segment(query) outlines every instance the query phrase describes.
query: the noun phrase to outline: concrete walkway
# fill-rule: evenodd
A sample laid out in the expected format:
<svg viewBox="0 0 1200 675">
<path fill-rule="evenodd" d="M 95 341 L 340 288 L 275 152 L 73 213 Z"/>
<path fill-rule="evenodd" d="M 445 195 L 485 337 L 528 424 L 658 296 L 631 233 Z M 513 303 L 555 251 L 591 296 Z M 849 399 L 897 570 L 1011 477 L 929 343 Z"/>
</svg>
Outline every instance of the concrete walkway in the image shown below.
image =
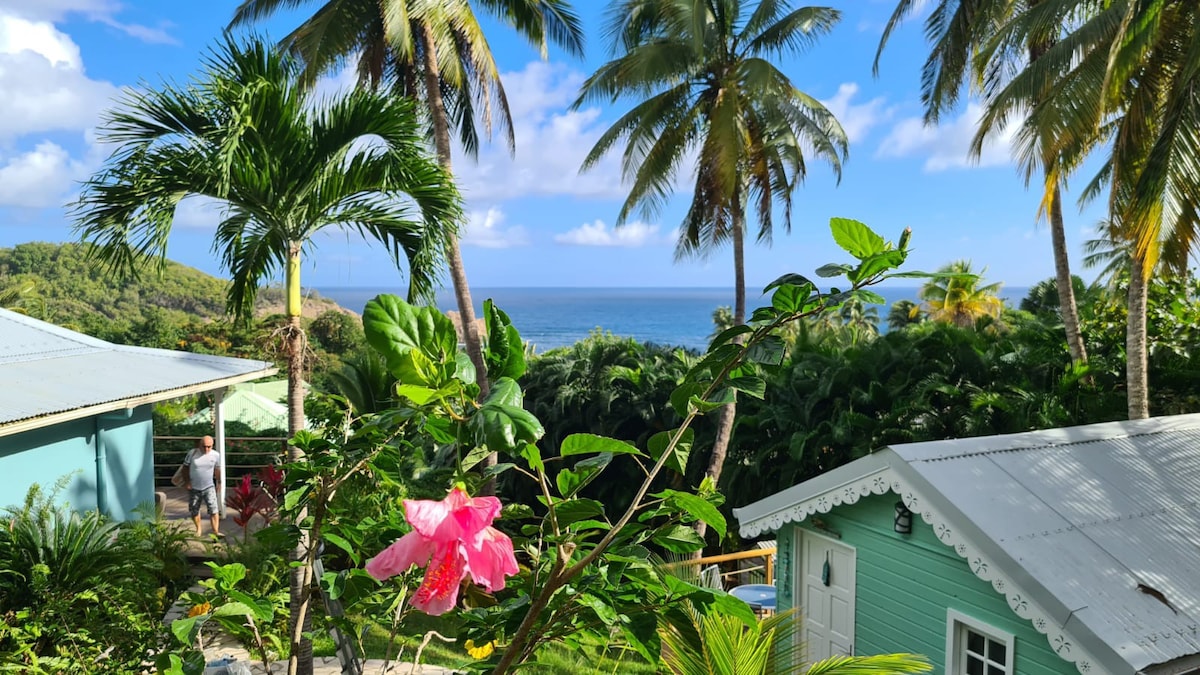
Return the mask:
<svg viewBox="0 0 1200 675">
<path fill-rule="evenodd" d="M 158 490 L 166 496 L 163 502 L 163 519 L 187 532 L 193 532 L 194 525 L 188 512 L 188 493 L 186 489 L 169 486 Z M 211 536 L 211 523 L 204 506 L 201 505 L 201 515 L 202 536 L 198 538 L 193 538 L 189 543 L 187 551 L 188 556 L 193 559 L 213 559 L 215 547 L 220 546 L 223 542 Z M 241 542 L 246 535 L 246 530 L 234 522 L 232 511 L 227 509 L 226 514 L 219 522 L 220 530 L 226 541 L 231 539 Z M 255 515 L 247 525 L 251 532 L 261 529 L 265 523 L 261 516 Z"/>
</svg>

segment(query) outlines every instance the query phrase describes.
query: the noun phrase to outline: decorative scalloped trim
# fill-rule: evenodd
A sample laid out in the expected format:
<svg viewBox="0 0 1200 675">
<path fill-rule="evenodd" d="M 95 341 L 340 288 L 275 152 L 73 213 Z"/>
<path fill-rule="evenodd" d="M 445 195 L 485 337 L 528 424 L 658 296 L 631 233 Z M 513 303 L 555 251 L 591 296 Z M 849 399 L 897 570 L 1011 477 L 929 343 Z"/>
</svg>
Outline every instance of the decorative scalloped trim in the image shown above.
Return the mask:
<svg viewBox="0 0 1200 675">
<path fill-rule="evenodd" d="M 932 527 L 937 538 L 966 561 L 971 572 L 980 579 L 991 584 L 994 590 L 1004 596 L 1009 607 L 1019 617 L 1029 621 L 1036 630 L 1045 636 L 1052 650 L 1061 658 L 1075 665 L 1080 673 L 1086 675 L 1099 671 L 1094 658 L 1084 650 L 1068 632 L 1057 626 L 1046 611 L 1006 575 L 1001 572 L 1000 567 L 950 526 L 945 516 L 927 503 L 923 496 L 910 486 L 892 468 L 884 468 L 879 471 L 783 510 L 744 524 L 739 528 L 743 537 L 754 537 L 765 531 L 781 529 L 786 523 L 800 523 L 815 513 L 827 513 L 837 506 L 854 504 L 865 496 L 896 493 L 910 510 L 921 515 L 922 519 Z"/>
</svg>

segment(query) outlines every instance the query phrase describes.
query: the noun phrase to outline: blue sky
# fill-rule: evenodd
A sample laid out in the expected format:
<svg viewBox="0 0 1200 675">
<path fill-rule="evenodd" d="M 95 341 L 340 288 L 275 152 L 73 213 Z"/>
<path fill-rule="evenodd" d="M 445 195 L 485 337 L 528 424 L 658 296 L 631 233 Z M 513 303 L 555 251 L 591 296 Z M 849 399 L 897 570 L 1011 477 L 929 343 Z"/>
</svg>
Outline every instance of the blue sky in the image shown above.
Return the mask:
<svg viewBox="0 0 1200 675">
<path fill-rule="evenodd" d="M 781 64 L 797 86 L 825 102 L 839 116 L 852 141 L 840 186 L 827 166 L 814 161 L 796 198 L 790 235 L 778 230 L 772 247 L 747 247 L 747 282 L 758 286 L 786 272 L 809 273 L 820 264 L 841 259 L 828 234 L 829 217 L 855 217 L 894 239 L 906 225 L 914 229 L 912 269 L 930 269 L 963 257 L 988 270 L 988 279 L 1025 287 L 1053 274 L 1049 235 L 1037 218 L 1038 193 L 1025 188 L 1002 134 L 975 164 L 966 155 L 979 110 L 968 101 L 934 129 L 921 124 L 918 84 L 924 49 L 920 19 L 909 21 L 887 48 L 879 78 L 872 77 L 871 64 L 881 30 L 895 0 L 829 0 L 844 13 L 838 28 L 805 56 Z M 581 81 L 609 55 L 602 41 L 603 2 L 576 0 L 587 32 L 587 57 L 580 61 L 553 50 L 546 61 L 502 26 L 487 24 L 513 112 L 518 151 L 511 158 L 503 141 L 483 147 L 476 162 L 459 154 L 454 164 L 471 216 L 463 241 L 464 260 L 473 286 L 732 286 L 731 251 L 718 251 L 706 260 L 673 263 L 673 236 L 687 203 L 684 191 L 657 218 L 612 228 L 625 192 L 615 157 L 580 176 L 579 164 L 600 133 L 628 106 L 592 106 L 570 111 Z M 79 182 L 102 164 L 106 151 L 93 140 L 101 113 L 122 88 L 188 78 L 231 16 L 237 1 L 167 2 L 160 0 L 0 0 L 0 247 L 28 241 L 68 241 L 74 238 L 63 205 L 73 198 Z M 321 237 L 303 272 L 305 285 L 396 288 L 404 281 L 382 251 L 343 233 Z M 219 275 L 218 258 L 209 250 L 216 214 L 189 199 L 180 207 L 168 254 L 173 259 Z M 1081 242 L 1089 237 L 1103 210 L 1094 205 L 1083 213 L 1067 210 L 1067 237 L 1077 268 Z M 272 38 L 282 36 L 307 13 L 301 9 L 259 28 Z M 321 84 L 332 91 L 351 81 L 344 73 Z"/>
</svg>

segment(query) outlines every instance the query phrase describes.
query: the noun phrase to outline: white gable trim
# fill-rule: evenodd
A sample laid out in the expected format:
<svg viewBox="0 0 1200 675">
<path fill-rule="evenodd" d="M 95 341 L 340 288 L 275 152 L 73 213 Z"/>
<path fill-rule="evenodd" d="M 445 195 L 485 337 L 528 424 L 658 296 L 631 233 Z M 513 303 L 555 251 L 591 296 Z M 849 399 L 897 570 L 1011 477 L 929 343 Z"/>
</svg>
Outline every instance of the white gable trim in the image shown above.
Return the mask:
<svg viewBox="0 0 1200 675">
<path fill-rule="evenodd" d="M 950 525 L 948 519 L 891 467 L 884 467 L 879 470 L 825 491 L 785 508 L 741 524 L 739 530 L 742 537 L 755 537 L 765 531 L 777 530 L 787 523 L 800 523 L 815 513 L 828 513 L 837 506 L 854 504 L 864 497 L 892 492 L 900 496 L 905 505 L 932 527 L 936 537 L 967 561 L 968 567 L 976 577 L 991 584 L 994 590 L 1004 596 L 1009 607 L 1018 617 L 1029 621 L 1037 631 L 1045 636 L 1052 650 L 1061 658 L 1075 665 L 1080 673 L 1086 675 L 1103 671 L 1100 662 L 1085 650 L 1079 640 L 1055 622 L 1048 613 L 1036 602 L 1031 594 L 1017 585 L 996 562 Z"/>
</svg>

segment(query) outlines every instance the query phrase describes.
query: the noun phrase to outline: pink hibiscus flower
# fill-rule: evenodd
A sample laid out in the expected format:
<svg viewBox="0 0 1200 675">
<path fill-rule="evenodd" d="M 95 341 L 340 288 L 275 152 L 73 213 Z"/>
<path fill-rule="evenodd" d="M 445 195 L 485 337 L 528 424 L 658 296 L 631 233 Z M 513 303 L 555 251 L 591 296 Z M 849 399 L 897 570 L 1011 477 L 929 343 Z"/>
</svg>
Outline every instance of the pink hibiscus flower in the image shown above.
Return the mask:
<svg viewBox="0 0 1200 675">
<path fill-rule="evenodd" d="M 414 606 L 431 615 L 440 615 L 455 606 L 461 582 L 467 575 L 490 592 L 505 588 L 505 577 L 516 574 L 518 570 L 511 539 L 490 525 L 502 509 L 500 501 L 494 497 L 471 497 L 459 487 L 454 487 L 443 501 L 421 500 L 405 500 L 406 520 L 415 528 L 366 563 L 366 571 L 379 581 L 404 572 L 414 565 L 426 567 L 425 576 L 413 599 Z"/>
</svg>

